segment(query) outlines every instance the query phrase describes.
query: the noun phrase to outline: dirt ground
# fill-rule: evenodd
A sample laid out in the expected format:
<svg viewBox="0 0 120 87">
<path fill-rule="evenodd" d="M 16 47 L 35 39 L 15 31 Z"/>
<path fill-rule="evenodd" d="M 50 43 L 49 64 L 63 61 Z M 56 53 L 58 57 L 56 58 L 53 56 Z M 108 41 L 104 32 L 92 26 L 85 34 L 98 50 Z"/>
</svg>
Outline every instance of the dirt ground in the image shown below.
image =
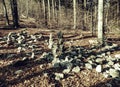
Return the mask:
<svg viewBox="0 0 120 87">
<path fill-rule="evenodd" d="M 93 70 L 89 70 L 85 69 L 81 71 L 78 73 L 71 73 L 65 76 L 65 78 L 60 80 L 61 81 L 56 81 L 56 80 L 51 77 L 53 77 L 52 73 L 55 72 L 60 72 L 60 70 L 56 70 L 52 68 L 50 63 L 46 63 L 45 61 L 34 61 L 34 59 L 30 60 L 23 66 L 16 67 L 12 66 L 13 63 L 17 61 L 22 59 L 22 56 L 15 56 L 15 58 L 11 58 L 11 59 L 3 57 L 4 55 L 9 53 L 14 54 L 16 54 L 16 48 L 12 47 L 8 47 L 3 44 L 0 44 L 2 46 L 0 49 L 0 87 L 109 87 L 105 85 L 111 82 L 114 87 L 120 87 L 120 84 L 116 83 L 113 79 L 108 78 L 104 78 L 102 74 L 101 73 L 97 73 L 93 68 Z M 41 50 L 41 54 L 36 57 L 36 59 L 41 57 L 39 56 L 41 56 L 43 52 L 49 52 L 47 45 L 44 41 L 48 39 L 51 32 L 53 33 L 54 38 L 56 38 L 56 33 L 61 30 L 64 34 L 64 39 L 67 47 L 69 45 L 76 46 L 80 46 L 89 47 L 89 43 L 88 40 L 91 39 L 95 39 L 96 37 L 91 36 L 90 32 L 78 30 L 62 29 L 51 29 L 33 28 L 28 28 L 12 29 L 6 29 L 0 28 L 0 36 L 2 37 L 6 35 L 10 32 L 19 32 L 24 29 L 27 29 L 28 33 L 31 34 L 39 33 L 43 35 L 43 42 L 42 40 L 37 43 L 39 46 L 38 50 L 39 49 Z M 120 44 L 119 38 L 120 40 L 120 35 L 116 35 L 112 34 L 110 35 L 109 36 L 109 40 L 114 42 Z M 18 70 L 22 70 L 23 72 L 18 75 L 14 74 L 15 70 L 16 72 Z M 119 49 L 118 51 L 113 52 L 112 54 L 120 53 Z M 47 75 L 44 73 L 49 73 L 49 76 L 45 76 Z"/>
</svg>

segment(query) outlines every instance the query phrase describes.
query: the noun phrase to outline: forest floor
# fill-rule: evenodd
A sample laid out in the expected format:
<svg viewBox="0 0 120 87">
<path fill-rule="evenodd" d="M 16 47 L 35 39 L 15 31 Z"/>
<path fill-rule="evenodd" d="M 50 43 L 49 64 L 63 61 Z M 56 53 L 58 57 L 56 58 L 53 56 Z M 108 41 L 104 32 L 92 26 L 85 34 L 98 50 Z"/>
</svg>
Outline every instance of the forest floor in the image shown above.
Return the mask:
<svg viewBox="0 0 120 87">
<path fill-rule="evenodd" d="M 25 65 L 15 66 L 13 66 L 14 63 L 23 59 L 23 55 L 19 55 L 17 52 L 17 48 L 13 46 L 6 46 L 5 43 L 0 43 L 0 66 L 0 87 L 120 87 L 120 85 L 111 78 L 106 78 L 100 73 L 96 72 L 96 70 L 94 69 L 90 70 L 88 69 L 84 69 L 77 73 L 71 73 L 65 76 L 66 77 L 58 81 L 53 78 L 50 74 L 54 72 L 61 72 L 61 70 L 57 69 L 58 70 L 53 69 L 51 63 L 47 63 L 44 61 L 34 61 L 38 59 L 39 59 L 44 52 L 48 52 L 50 51 L 48 48 L 46 41 L 47 40 L 49 39 L 49 34 L 52 33 L 53 33 L 53 38 L 56 38 L 56 35 L 58 31 L 62 31 L 64 35 L 64 38 L 66 46 L 70 45 L 73 46 L 80 46 L 88 48 L 90 47 L 89 40 L 91 39 L 95 39 L 96 37 L 91 36 L 90 32 L 78 30 L 79 29 L 74 30 L 70 29 L 52 29 L 34 28 L 21 28 L 16 30 L 14 29 L 4 29 L 0 28 L 0 37 L 2 37 L 8 35 L 9 32 L 19 32 L 24 29 L 27 29 L 27 32 L 32 35 L 36 33 L 42 34 L 43 39 L 34 44 L 36 44 L 40 47 L 38 48 L 36 48 L 42 52 L 38 55 L 37 55 L 35 59 L 29 59 Z M 120 45 L 120 35 L 117 35 L 112 33 L 108 35 L 110 41 L 112 42 Z M 10 58 L 6 58 L 7 53 L 8 54 L 16 54 L 17 56 Z M 112 57 L 113 56 L 116 54 L 120 54 L 120 50 L 116 50 L 116 51 L 111 52 Z M 17 71 L 20 70 L 22 71 L 18 74 L 16 74 L 16 70 Z M 49 73 L 49 75 L 47 77 L 45 73 Z M 113 86 L 108 86 L 110 84 Z"/>
</svg>

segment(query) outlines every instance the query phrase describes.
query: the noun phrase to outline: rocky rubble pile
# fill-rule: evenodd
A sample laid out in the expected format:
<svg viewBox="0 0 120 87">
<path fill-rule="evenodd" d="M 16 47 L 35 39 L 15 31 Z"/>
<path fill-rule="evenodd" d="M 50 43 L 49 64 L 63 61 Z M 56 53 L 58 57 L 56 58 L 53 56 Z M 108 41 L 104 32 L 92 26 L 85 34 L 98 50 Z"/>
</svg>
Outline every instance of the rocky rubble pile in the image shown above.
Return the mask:
<svg viewBox="0 0 120 87">
<path fill-rule="evenodd" d="M 0 43 L 4 43 L 4 46 L 10 47 L 11 46 L 17 48 L 17 53 L 23 53 L 27 50 L 31 50 L 31 53 L 29 53 L 31 56 L 31 58 L 34 58 L 35 54 L 37 54 L 36 49 L 38 46 L 34 44 L 42 38 L 42 34 L 33 34 L 35 35 L 27 34 L 29 33 L 25 30 L 23 30 L 17 33 L 15 32 L 10 32 L 9 34 L 5 36 L 0 38 Z M 9 58 L 10 58 L 14 56 L 15 55 L 11 54 L 6 56 L 8 57 Z"/>
<path fill-rule="evenodd" d="M 58 43 L 57 45 L 55 45 L 59 47 L 56 47 L 55 52 L 52 51 L 48 53 L 47 52 L 45 56 L 44 54 L 44 57 L 47 61 L 52 62 L 54 68 L 59 68 L 63 71 L 60 73 L 55 73 L 55 78 L 56 80 L 60 80 L 60 79 L 64 78 L 64 75 L 70 73 L 77 73 L 84 69 L 95 69 L 97 73 L 98 72 L 103 74 L 105 78 L 110 78 L 108 77 L 115 78 L 120 78 L 120 54 L 116 54 L 113 58 L 111 55 L 111 52 L 117 49 L 118 50 L 120 50 L 120 47 L 116 44 L 110 45 L 110 46 L 108 45 L 98 49 L 94 47 L 90 49 L 86 49 L 86 48 L 80 46 L 76 47 L 71 47 L 71 49 L 70 50 L 66 49 L 67 50 L 62 51 L 60 55 L 58 53 L 57 55 L 57 50 L 60 50 Z M 55 54 L 56 52 L 56 56 L 54 56 Z M 54 43 L 53 41 L 52 43 Z"/>
<path fill-rule="evenodd" d="M 64 78 L 65 74 L 73 73 L 77 73 L 84 69 L 91 69 L 89 70 L 95 69 L 97 73 L 98 72 L 103 74 L 105 78 L 110 78 L 108 77 L 116 78 L 120 78 L 120 54 L 117 54 L 113 56 L 111 56 L 111 52 L 116 50 L 120 50 L 120 48 L 117 44 L 107 45 L 101 48 L 92 47 L 92 48 L 87 49 L 83 47 L 79 46 L 75 47 L 65 48 L 64 45 L 63 35 L 60 31 L 58 34 L 57 40 L 55 41 L 53 40 L 52 35 L 51 33 L 50 35 L 49 44 L 48 48 L 51 49 L 51 52 L 45 53 L 44 54 L 42 57 L 43 58 L 47 61 L 45 62 L 51 62 L 54 68 L 57 68 L 62 70 L 62 72 L 58 73 L 54 73 L 56 81 Z M 31 35 L 29 34 L 25 31 L 21 31 L 20 33 L 15 33 L 11 32 L 6 36 L 2 38 L 0 38 L 0 42 L 4 42 L 8 45 L 6 46 L 12 46 L 10 45 L 17 47 L 18 51 L 17 51 L 18 53 L 25 52 L 27 48 L 28 49 L 31 49 L 31 54 L 30 52 L 31 58 L 34 58 L 37 53 L 38 52 L 34 49 L 37 48 L 37 45 L 33 44 L 41 39 L 42 35 L 40 34 Z M 16 55 L 7 55 L 8 59 Z M 22 62 L 26 60 L 28 60 L 24 57 Z"/>
</svg>

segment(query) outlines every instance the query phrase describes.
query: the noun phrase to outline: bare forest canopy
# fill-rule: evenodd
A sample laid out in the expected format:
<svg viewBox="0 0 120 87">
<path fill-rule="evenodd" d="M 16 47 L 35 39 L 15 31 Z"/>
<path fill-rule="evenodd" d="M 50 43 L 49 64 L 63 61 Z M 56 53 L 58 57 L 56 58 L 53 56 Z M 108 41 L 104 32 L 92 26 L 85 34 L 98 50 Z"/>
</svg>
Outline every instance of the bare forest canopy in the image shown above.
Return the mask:
<svg viewBox="0 0 120 87">
<path fill-rule="evenodd" d="M 66 28 L 75 28 L 85 30 L 96 30 L 97 28 L 97 24 L 98 16 L 97 18 L 98 10 L 98 0 L 0 0 L 0 20 L 4 19 L 3 18 L 2 15 L 6 17 L 7 19 L 5 23 L 8 24 L 9 24 L 9 20 L 13 20 L 12 19 L 14 20 L 13 23 L 17 23 L 17 20 L 20 24 L 21 26 L 34 27 L 38 27 L 57 28 L 61 27 Z M 120 20 L 120 0 L 104 0 L 104 29 L 107 31 L 117 30 L 120 26 L 119 18 Z M 27 26 L 27 24 L 22 23 L 23 19 L 29 19 L 32 25 Z M 16 3 L 17 8 L 18 9 L 14 8 Z M 15 10 L 15 9 L 19 12 L 14 12 Z M 75 3 L 75 5 L 73 1 L 77 1 Z M 4 6 L 6 6 L 6 11 L 4 7 Z M 74 6 L 75 8 L 77 10 L 74 10 Z M 16 25 L 18 26 L 18 24 L 13 24 Z M 12 24 L 11 21 L 10 22 L 10 24 Z M 18 13 L 17 14 L 13 14 L 16 13 Z M 73 16 L 77 15 L 76 16 L 76 17 Z M 76 20 L 73 19 L 77 18 L 76 19 Z M 76 11 L 75 13 L 73 12 Z M 17 15 L 15 16 L 13 15 Z M 3 25 L 5 25 L 4 23 Z M 75 23 L 75 27 L 74 25 Z M 17 16 L 18 15 L 18 18 Z"/>
</svg>

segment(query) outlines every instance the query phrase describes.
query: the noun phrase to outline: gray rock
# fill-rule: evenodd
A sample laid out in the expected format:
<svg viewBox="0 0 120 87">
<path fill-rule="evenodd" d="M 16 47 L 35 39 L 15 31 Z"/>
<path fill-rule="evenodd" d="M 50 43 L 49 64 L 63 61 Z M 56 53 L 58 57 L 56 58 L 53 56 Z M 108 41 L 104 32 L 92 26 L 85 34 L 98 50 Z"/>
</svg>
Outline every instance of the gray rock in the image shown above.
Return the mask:
<svg viewBox="0 0 120 87">
<path fill-rule="evenodd" d="M 110 69 L 109 72 L 112 77 L 113 78 L 120 77 L 120 71 L 114 69 Z"/>
<path fill-rule="evenodd" d="M 120 54 L 115 54 L 115 58 L 119 58 L 120 60 Z"/>
<path fill-rule="evenodd" d="M 113 44 L 112 47 L 118 47 L 118 44 Z"/>
<path fill-rule="evenodd" d="M 16 73 L 14 74 L 18 75 L 24 72 L 22 71 L 24 70 L 18 70 L 14 72 Z"/>
<path fill-rule="evenodd" d="M 55 80 L 59 80 L 64 78 L 64 74 L 62 73 L 55 73 Z"/>
<path fill-rule="evenodd" d="M 46 73 L 42 74 L 46 77 L 48 77 L 48 73 Z"/>
<path fill-rule="evenodd" d="M 52 33 L 50 33 L 49 38 L 48 48 L 51 49 L 52 49 L 53 43 L 54 43 L 53 40 Z"/>
<path fill-rule="evenodd" d="M 103 61 L 103 59 L 101 58 L 97 58 L 95 61 L 98 63 L 102 63 Z"/>
<path fill-rule="evenodd" d="M 72 71 L 73 72 L 78 73 L 80 71 L 80 67 L 78 66 L 77 66 L 73 68 Z"/>
<path fill-rule="evenodd" d="M 56 63 L 52 66 L 55 68 L 60 68 L 60 66 L 61 68 L 60 63 Z"/>
<path fill-rule="evenodd" d="M 97 55 L 98 58 L 102 58 L 104 56 L 100 55 Z"/>
<path fill-rule="evenodd" d="M 7 58 L 12 58 L 16 55 L 14 54 L 9 54 L 8 53 Z"/>
<path fill-rule="evenodd" d="M 68 69 L 64 69 L 63 72 L 65 74 L 69 73 L 71 70 L 70 68 L 66 68 Z"/>
<path fill-rule="evenodd" d="M 109 78 L 110 77 L 109 73 L 105 72 L 104 71 L 103 75 L 105 78 Z"/>
<path fill-rule="evenodd" d="M 101 54 L 103 57 L 107 55 L 104 53 Z"/>
<path fill-rule="evenodd" d="M 75 56 L 78 55 L 76 51 L 73 51 L 72 50 L 71 55 Z"/>
<path fill-rule="evenodd" d="M 85 66 L 87 69 L 93 69 L 92 65 L 90 63 L 86 63 Z"/>
<path fill-rule="evenodd" d="M 92 64 L 93 64 L 93 61 L 92 60 L 88 60 L 89 63 Z"/>
<path fill-rule="evenodd" d="M 105 46 L 105 49 L 110 49 L 110 46 L 106 45 L 108 46 Z"/>
<path fill-rule="evenodd" d="M 97 65 L 96 70 L 98 72 L 102 72 L 102 65 Z"/>
<path fill-rule="evenodd" d="M 105 64 L 104 68 L 108 68 L 106 69 L 111 68 L 111 66 L 107 64 Z"/>
<path fill-rule="evenodd" d="M 105 54 L 109 55 L 112 53 L 108 52 Z"/>
<path fill-rule="evenodd" d="M 109 56 L 105 58 L 107 59 L 106 60 L 108 61 L 117 60 L 111 56 Z"/>
<path fill-rule="evenodd" d="M 112 65 L 110 66 L 114 65 L 114 62 L 112 61 L 110 61 L 109 60 L 108 65 Z"/>
<path fill-rule="evenodd" d="M 60 63 L 62 68 L 66 68 L 64 69 L 68 68 L 66 69 L 71 69 L 73 65 L 71 62 L 62 62 L 64 63 Z"/>
<path fill-rule="evenodd" d="M 120 71 L 120 64 L 118 63 L 114 64 L 113 66 L 115 69 Z"/>
<path fill-rule="evenodd" d="M 108 87 L 113 87 L 112 84 L 108 83 L 104 84 Z"/>
<path fill-rule="evenodd" d="M 80 54 L 79 53 L 78 58 L 81 58 L 83 56 Z"/>
<path fill-rule="evenodd" d="M 97 57 L 93 55 L 90 56 L 91 59 L 95 59 Z"/>
</svg>

